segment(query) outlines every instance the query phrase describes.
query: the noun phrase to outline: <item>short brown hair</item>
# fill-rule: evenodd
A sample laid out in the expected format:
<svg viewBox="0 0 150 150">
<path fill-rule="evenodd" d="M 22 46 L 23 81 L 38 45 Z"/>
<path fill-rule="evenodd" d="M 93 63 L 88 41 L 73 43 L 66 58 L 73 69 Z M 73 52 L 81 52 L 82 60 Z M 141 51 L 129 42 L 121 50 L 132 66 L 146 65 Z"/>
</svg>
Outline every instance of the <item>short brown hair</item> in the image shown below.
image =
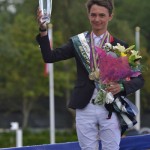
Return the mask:
<svg viewBox="0 0 150 150">
<path fill-rule="evenodd" d="M 113 2 L 113 0 L 88 0 L 86 4 L 86 7 L 89 14 L 91 7 L 95 4 L 101 6 L 102 6 L 108 9 L 109 13 L 109 15 L 111 15 L 113 11 L 114 7 Z"/>
</svg>

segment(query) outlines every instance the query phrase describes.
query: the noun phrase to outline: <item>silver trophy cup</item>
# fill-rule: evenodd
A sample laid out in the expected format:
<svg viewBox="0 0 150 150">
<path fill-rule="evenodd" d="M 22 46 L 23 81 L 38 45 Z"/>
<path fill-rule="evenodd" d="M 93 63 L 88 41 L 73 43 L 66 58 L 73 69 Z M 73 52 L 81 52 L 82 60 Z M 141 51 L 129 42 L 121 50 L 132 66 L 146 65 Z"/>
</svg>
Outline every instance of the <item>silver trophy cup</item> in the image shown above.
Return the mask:
<svg viewBox="0 0 150 150">
<path fill-rule="evenodd" d="M 42 22 L 50 23 L 51 14 L 52 6 L 52 0 L 39 0 L 39 7 L 42 12 L 42 16 L 43 14 L 42 18 Z"/>
</svg>

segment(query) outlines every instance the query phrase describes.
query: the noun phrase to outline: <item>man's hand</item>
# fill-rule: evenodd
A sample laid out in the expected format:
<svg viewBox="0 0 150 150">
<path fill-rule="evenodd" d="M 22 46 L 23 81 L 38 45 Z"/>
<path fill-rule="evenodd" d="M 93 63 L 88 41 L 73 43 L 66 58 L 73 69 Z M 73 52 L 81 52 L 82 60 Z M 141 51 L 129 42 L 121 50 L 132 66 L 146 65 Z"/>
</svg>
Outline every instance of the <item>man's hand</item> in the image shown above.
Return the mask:
<svg viewBox="0 0 150 150">
<path fill-rule="evenodd" d="M 41 36 L 43 36 L 47 35 L 47 26 L 45 20 L 43 23 L 42 18 L 43 14 L 42 16 L 42 12 L 38 7 L 37 14 L 37 21 L 38 23 Z"/>
<path fill-rule="evenodd" d="M 115 82 L 110 82 L 107 86 L 105 90 L 108 92 L 110 92 L 114 95 L 120 92 L 121 92 L 121 88 L 119 83 Z"/>
</svg>

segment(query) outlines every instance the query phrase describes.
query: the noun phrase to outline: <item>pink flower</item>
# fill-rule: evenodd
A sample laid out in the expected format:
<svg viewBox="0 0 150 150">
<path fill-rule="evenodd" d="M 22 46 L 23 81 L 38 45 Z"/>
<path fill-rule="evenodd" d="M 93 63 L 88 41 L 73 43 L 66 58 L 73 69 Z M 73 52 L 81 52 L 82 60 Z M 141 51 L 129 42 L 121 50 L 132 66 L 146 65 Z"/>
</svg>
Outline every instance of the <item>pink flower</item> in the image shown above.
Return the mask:
<svg viewBox="0 0 150 150">
<path fill-rule="evenodd" d="M 98 64 L 100 71 L 100 79 L 104 85 L 110 82 L 119 81 L 124 79 L 127 78 L 134 76 L 138 76 L 140 73 L 141 72 L 136 72 L 132 70 L 128 62 L 128 60 L 127 56 L 117 57 L 117 55 L 113 52 L 111 51 L 107 52 L 104 50 L 98 47 L 96 47 L 96 49 L 98 56 Z"/>
</svg>

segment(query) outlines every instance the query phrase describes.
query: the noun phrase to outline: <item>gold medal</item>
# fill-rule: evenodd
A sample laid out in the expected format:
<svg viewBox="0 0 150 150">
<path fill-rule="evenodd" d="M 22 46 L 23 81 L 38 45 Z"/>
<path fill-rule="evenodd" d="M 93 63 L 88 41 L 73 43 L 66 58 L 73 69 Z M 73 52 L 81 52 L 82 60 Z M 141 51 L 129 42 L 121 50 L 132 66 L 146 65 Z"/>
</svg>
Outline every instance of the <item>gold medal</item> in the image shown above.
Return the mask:
<svg viewBox="0 0 150 150">
<path fill-rule="evenodd" d="M 89 79 L 92 80 L 99 80 L 100 75 L 98 67 L 96 70 L 91 72 L 89 75 Z"/>
<path fill-rule="evenodd" d="M 89 79 L 92 80 L 94 80 L 95 79 L 94 72 L 91 72 L 89 75 Z"/>
</svg>

